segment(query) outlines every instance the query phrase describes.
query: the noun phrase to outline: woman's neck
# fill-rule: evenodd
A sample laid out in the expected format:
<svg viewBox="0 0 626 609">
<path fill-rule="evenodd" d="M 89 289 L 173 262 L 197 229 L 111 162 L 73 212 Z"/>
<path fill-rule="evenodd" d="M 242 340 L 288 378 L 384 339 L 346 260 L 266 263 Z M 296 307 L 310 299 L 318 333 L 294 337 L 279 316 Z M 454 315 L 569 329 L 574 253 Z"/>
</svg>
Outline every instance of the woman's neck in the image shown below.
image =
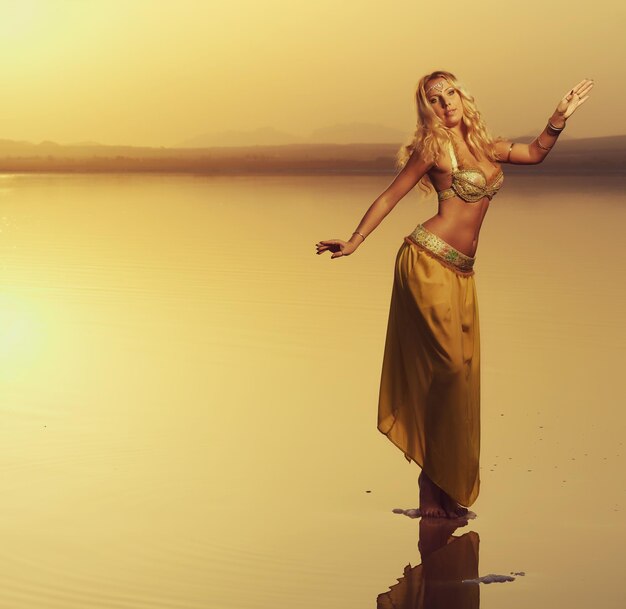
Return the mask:
<svg viewBox="0 0 626 609">
<path fill-rule="evenodd" d="M 466 135 L 467 133 L 467 129 L 465 125 L 461 120 L 457 124 L 449 128 L 449 130 L 454 136 L 460 140 L 465 140 Z"/>
</svg>

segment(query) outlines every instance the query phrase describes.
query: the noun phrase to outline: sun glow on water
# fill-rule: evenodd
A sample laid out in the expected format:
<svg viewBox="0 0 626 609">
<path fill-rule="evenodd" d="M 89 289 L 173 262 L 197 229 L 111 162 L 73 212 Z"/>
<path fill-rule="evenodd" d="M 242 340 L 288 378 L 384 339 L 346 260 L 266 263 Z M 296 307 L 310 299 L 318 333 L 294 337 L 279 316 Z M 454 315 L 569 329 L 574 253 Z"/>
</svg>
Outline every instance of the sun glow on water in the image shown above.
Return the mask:
<svg viewBox="0 0 626 609">
<path fill-rule="evenodd" d="M 39 317 L 30 304 L 25 300 L 5 295 L 0 295 L 0 360 L 3 376 L 11 375 L 12 371 L 16 373 L 20 370 L 40 352 L 42 344 L 41 326 Z"/>
</svg>

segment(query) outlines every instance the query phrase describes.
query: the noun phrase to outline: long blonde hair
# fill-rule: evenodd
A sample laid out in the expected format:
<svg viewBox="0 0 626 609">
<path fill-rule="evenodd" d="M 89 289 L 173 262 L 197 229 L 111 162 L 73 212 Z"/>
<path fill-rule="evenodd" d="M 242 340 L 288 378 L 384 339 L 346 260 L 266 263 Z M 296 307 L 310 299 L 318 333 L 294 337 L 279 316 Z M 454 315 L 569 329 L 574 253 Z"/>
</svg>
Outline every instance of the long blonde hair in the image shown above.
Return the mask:
<svg viewBox="0 0 626 609">
<path fill-rule="evenodd" d="M 417 113 L 417 127 L 411 140 L 402 146 L 396 156 L 396 165 L 398 169 L 402 169 L 415 150 L 428 162 L 435 162 L 447 148 L 448 142 L 453 143 L 450 131 L 436 114 L 431 106 L 426 91 L 426 86 L 429 81 L 438 77 L 445 78 L 458 92 L 461 98 L 463 107 L 463 123 L 466 128 L 468 149 L 476 156 L 485 156 L 492 161 L 497 161 L 495 141 L 489 133 L 479 111 L 476 106 L 474 98 L 464 87 L 452 73 L 442 70 L 438 70 L 424 76 L 420 79 L 416 88 L 415 97 Z M 419 183 L 421 188 L 426 191 L 430 190 L 431 183 L 429 178 L 426 174 Z"/>
</svg>

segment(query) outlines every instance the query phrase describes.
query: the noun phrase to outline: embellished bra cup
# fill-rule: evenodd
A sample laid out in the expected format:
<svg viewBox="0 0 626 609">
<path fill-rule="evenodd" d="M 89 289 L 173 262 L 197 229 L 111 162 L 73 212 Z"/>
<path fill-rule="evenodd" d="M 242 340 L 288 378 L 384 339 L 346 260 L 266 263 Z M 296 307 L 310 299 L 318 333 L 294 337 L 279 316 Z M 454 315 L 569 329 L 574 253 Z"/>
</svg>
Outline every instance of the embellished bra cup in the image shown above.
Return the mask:
<svg viewBox="0 0 626 609">
<path fill-rule="evenodd" d="M 450 143 L 450 152 L 452 163 L 452 183 L 450 188 L 438 192 L 439 201 L 458 196 L 466 202 L 476 202 L 481 200 L 485 196 L 490 199 L 497 194 L 503 183 L 504 176 L 501 170 L 491 184 L 488 184 L 486 177 L 482 171 L 478 169 L 459 169 L 452 145 Z"/>
<path fill-rule="evenodd" d="M 488 185 L 485 177 L 483 173 L 476 170 L 468 169 L 460 169 L 453 173 L 453 181 L 451 189 L 463 199 L 470 202 L 476 202 L 486 196 L 491 199 L 498 191 L 502 185 L 504 176 L 501 171 L 492 184 Z"/>
</svg>

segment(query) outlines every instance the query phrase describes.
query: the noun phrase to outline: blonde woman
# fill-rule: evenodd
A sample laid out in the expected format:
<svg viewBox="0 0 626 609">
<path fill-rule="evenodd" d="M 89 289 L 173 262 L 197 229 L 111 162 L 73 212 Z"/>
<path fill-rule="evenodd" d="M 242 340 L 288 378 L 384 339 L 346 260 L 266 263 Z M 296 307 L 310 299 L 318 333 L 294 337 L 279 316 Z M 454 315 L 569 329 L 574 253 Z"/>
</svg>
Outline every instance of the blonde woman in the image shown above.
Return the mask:
<svg viewBox="0 0 626 609">
<path fill-rule="evenodd" d="M 504 183 L 500 163 L 537 164 L 545 159 L 574 111 L 587 101 L 594 82 L 585 78 L 562 97 L 544 130 L 529 144 L 491 138 L 472 97 L 452 73 L 441 70 L 423 76 L 416 87 L 417 129 L 411 142 L 398 152 L 399 173 L 387 189 L 371 204 L 349 241 L 334 239 L 317 242 L 317 255 L 329 250 L 332 259 L 351 255 L 415 185 L 438 191 L 438 213 L 421 224 L 404 240 L 396 257 L 378 405 L 378 429 L 422 470 L 419 477 L 420 512 L 423 517 L 455 518 L 465 516 L 479 494 L 480 410 L 480 346 L 478 307 L 473 268 L 481 224 L 493 198 Z"/>
</svg>

